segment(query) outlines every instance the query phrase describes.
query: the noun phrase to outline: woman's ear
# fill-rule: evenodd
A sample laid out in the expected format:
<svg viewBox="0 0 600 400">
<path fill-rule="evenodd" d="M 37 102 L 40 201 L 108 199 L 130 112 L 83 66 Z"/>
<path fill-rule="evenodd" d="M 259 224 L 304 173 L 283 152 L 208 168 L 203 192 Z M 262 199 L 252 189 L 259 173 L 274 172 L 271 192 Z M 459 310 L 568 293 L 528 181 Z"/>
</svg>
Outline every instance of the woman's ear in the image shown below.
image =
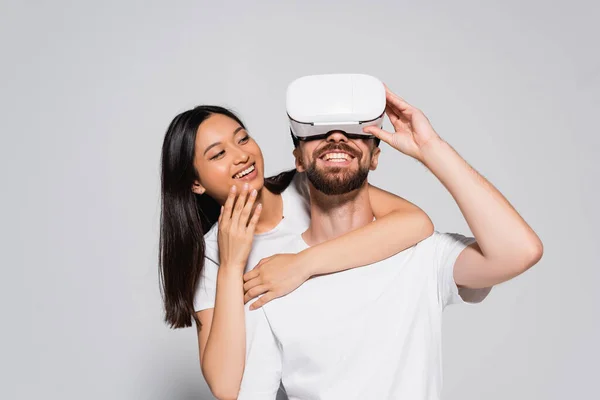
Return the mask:
<svg viewBox="0 0 600 400">
<path fill-rule="evenodd" d="M 293 151 L 293 155 L 295 159 L 295 163 L 296 169 L 298 172 L 303 172 L 306 170 L 305 169 L 302 164 L 301 159 L 301 151 L 298 145 Z"/>
<path fill-rule="evenodd" d="M 195 181 L 192 186 L 192 191 L 197 194 L 200 195 L 204 194 L 206 190 L 198 181 Z"/>
</svg>

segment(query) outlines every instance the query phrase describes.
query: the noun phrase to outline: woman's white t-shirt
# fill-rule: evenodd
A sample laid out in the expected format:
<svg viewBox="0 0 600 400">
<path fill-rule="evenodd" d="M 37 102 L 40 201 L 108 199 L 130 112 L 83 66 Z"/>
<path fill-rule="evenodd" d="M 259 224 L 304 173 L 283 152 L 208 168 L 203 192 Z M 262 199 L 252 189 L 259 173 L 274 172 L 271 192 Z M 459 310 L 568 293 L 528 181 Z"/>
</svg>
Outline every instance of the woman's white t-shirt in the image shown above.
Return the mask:
<svg viewBox="0 0 600 400">
<path fill-rule="evenodd" d="M 310 222 L 310 213 L 308 191 L 305 174 L 301 173 L 296 173 L 289 186 L 282 193 L 284 219 L 273 229 L 264 233 L 256 234 L 246 267 L 246 272 L 254 268 L 260 260 L 280 252 L 280 245 L 289 242 L 290 239 L 307 230 Z M 214 308 L 216 293 L 216 286 L 219 261 L 218 240 L 217 242 L 218 226 L 217 222 L 204 237 L 205 241 L 205 262 L 194 298 L 194 308 L 196 312 L 206 309 Z"/>
</svg>

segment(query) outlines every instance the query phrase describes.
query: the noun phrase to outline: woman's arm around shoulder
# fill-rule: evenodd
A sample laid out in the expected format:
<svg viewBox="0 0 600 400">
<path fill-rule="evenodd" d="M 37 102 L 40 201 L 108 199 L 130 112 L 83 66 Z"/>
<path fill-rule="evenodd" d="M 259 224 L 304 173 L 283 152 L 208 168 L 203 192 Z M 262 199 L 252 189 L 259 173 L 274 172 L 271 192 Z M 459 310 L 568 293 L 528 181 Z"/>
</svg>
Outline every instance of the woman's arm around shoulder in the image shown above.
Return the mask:
<svg viewBox="0 0 600 400">
<path fill-rule="evenodd" d="M 369 184 L 369 195 L 375 221 L 339 237 L 311 247 L 297 254 L 277 254 L 260 261 L 256 267 L 244 275 L 244 301 L 248 302 L 259 295 L 263 295 L 251 305 L 251 309 L 259 308 L 273 299 L 290 293 L 312 276 L 337 272 L 376 263 L 415 245 L 433 234 L 434 226 L 427 214 L 421 209 L 407 200 Z"/>
</svg>

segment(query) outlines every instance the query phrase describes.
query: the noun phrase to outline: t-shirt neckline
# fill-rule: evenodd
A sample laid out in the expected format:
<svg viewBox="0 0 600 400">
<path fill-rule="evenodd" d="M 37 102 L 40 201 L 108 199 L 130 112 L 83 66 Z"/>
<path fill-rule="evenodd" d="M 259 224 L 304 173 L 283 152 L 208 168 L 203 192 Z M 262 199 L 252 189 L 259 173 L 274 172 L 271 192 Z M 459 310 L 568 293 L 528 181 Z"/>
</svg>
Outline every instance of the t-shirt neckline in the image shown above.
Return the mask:
<svg viewBox="0 0 600 400">
<path fill-rule="evenodd" d="M 259 238 L 268 236 L 277 232 L 282 229 L 282 227 L 286 222 L 286 213 L 287 187 L 280 195 L 282 199 L 282 217 L 278 224 L 270 230 L 265 232 L 259 233 L 255 233 L 254 236 Z M 263 190 L 267 190 L 266 188 Z"/>
</svg>

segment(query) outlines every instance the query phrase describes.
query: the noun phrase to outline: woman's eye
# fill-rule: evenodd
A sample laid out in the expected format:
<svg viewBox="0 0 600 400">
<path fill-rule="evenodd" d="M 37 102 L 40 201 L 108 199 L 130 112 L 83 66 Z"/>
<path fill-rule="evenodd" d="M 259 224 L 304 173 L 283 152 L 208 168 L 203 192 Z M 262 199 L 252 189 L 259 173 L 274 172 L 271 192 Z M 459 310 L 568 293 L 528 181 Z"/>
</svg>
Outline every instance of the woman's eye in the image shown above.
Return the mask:
<svg viewBox="0 0 600 400">
<path fill-rule="evenodd" d="M 223 150 L 221 151 L 212 157 L 211 156 L 210 160 L 214 160 L 219 158 L 224 155 L 225 151 Z"/>
<path fill-rule="evenodd" d="M 246 135 L 246 136 L 241 139 L 240 139 L 239 143 L 242 144 L 247 143 L 249 140 L 249 135 Z"/>
</svg>

